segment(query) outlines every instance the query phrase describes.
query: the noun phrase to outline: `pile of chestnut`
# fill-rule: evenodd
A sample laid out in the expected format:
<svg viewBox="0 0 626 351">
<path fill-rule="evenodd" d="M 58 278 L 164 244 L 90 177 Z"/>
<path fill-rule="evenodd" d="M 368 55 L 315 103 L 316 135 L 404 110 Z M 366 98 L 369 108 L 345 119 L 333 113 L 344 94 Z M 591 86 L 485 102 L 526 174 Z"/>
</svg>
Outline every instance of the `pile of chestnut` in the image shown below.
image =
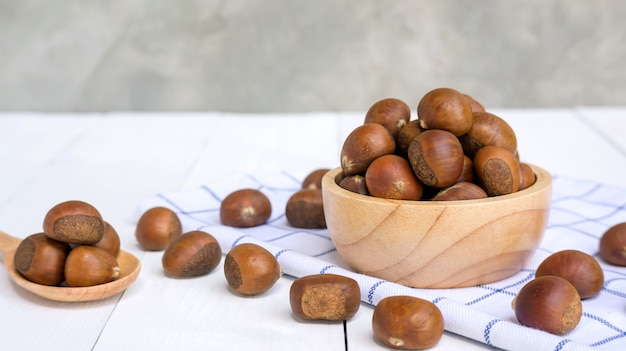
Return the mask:
<svg viewBox="0 0 626 351">
<path fill-rule="evenodd" d="M 417 119 L 412 120 L 409 106 L 399 99 L 388 98 L 375 102 L 366 113 L 363 124 L 358 126 L 346 137 L 341 152 L 340 161 L 344 176 L 339 185 L 348 190 L 377 197 L 404 200 L 456 200 L 475 199 L 508 194 L 526 188 L 534 183 L 535 177 L 530 165 L 519 161 L 516 135 L 508 123 L 498 116 L 485 110 L 483 106 L 470 96 L 450 88 L 436 88 L 425 94 L 419 102 L 417 109 Z"/>
<path fill-rule="evenodd" d="M 45 216 L 43 224 L 43 232 L 32 234 L 23 239 L 17 247 L 14 258 L 15 269 L 28 280 L 42 285 L 53 286 L 86 287 L 110 282 L 118 277 L 120 273 L 117 259 L 120 249 L 120 239 L 115 229 L 106 221 L 95 207 L 88 203 L 76 200 L 70 200 L 56 205 L 49 210 Z"/>
</svg>

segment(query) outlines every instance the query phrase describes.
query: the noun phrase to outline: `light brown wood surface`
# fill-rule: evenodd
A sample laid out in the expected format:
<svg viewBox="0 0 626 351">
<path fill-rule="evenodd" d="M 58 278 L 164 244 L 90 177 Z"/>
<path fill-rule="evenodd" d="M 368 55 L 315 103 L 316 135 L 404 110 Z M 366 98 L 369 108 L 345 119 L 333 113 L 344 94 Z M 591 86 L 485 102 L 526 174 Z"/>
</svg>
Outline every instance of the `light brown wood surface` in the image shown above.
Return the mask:
<svg viewBox="0 0 626 351">
<path fill-rule="evenodd" d="M 527 189 L 512 194 L 484 199 L 456 201 L 407 201 L 383 199 L 357 194 L 343 189 L 337 185 L 337 177 L 341 177 L 341 169 L 337 168 L 327 173 L 323 180 L 323 193 L 326 221 L 330 235 L 341 257 L 356 271 L 412 287 L 431 288 L 447 288 L 473 286 L 500 280 L 519 272 L 536 249 L 542 237 L 549 215 L 552 179 L 550 174 L 540 167 L 532 166 L 537 178 L 536 183 Z"/>
<path fill-rule="evenodd" d="M 117 294 L 123 291 L 136 280 L 140 272 L 141 266 L 139 259 L 133 255 L 125 251 L 121 250 L 117 259 L 120 269 L 120 277 L 109 283 L 87 287 L 72 287 L 48 286 L 34 283 L 26 279 L 15 270 L 14 261 L 15 253 L 21 239 L 8 235 L 0 230 L 0 250 L 3 254 L 5 267 L 7 270 L 12 281 L 18 286 L 46 299 L 64 302 L 79 302 L 99 300 L 107 298 Z"/>
</svg>

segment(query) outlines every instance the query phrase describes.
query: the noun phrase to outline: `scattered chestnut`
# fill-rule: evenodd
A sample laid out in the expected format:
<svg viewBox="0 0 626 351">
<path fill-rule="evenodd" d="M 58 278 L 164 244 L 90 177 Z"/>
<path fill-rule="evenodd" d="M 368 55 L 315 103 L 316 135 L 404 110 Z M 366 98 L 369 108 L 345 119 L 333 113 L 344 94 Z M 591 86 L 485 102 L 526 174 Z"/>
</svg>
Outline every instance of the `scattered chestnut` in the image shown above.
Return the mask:
<svg viewBox="0 0 626 351">
<path fill-rule="evenodd" d="M 423 193 L 423 187 L 413 171 L 408 161 L 404 158 L 393 154 L 389 154 L 376 158 L 367 169 L 365 175 L 365 182 L 369 195 L 382 198 L 404 200 L 420 200 Z"/>
<path fill-rule="evenodd" d="M 298 228 L 307 228 L 311 229 L 318 228 L 326 228 L 326 224 L 323 206 L 322 189 L 304 189 L 298 191 L 291 196 L 286 203 L 285 214 L 287 220 L 291 226 Z"/>
<path fill-rule="evenodd" d="M 338 185 L 343 188 L 352 192 L 364 195 L 368 195 L 368 192 L 364 176 L 360 175 L 355 175 L 349 176 L 344 177 L 339 181 Z"/>
<path fill-rule="evenodd" d="M 235 291 L 243 295 L 254 295 L 262 293 L 270 289 L 278 280 L 282 276 L 282 271 L 281 267 L 274 256 L 266 249 L 258 245 L 251 243 L 243 243 L 232 248 L 225 258 L 224 267 L 224 273 L 229 286 Z"/>
<path fill-rule="evenodd" d="M 558 276 L 567 280 L 576 288 L 581 298 L 584 299 L 595 296 L 602 290 L 604 283 L 604 275 L 601 266 L 593 256 L 578 250 L 564 250 L 553 253 L 549 256 L 538 266 L 535 276 L 537 277 L 549 275 Z"/>
<path fill-rule="evenodd" d="M 363 123 L 377 123 L 382 125 L 389 130 L 395 140 L 397 139 L 400 131 L 409 121 L 411 112 L 409 106 L 404 101 L 394 98 L 385 98 L 374 103 L 368 110 Z"/>
<path fill-rule="evenodd" d="M 432 347 L 437 344 L 443 335 L 444 329 L 444 318 L 439 308 L 430 301 L 410 296 L 397 295 L 384 298 L 376 305 L 373 313 L 372 324 L 374 337 L 381 343 L 386 346 L 398 349 L 408 349 L 419 350 Z"/>
<path fill-rule="evenodd" d="M 77 200 L 70 200 L 58 204 L 54 206 L 46 213 L 43 224 L 43 232 L 49 237 L 55 240 L 75 244 L 94 244 L 102 238 L 104 229 L 103 218 L 97 209 L 89 203 Z"/>
<path fill-rule="evenodd" d="M 472 112 L 471 107 L 466 97 L 461 93 L 453 89 L 447 88 L 436 88 L 425 94 L 420 101 L 417 108 L 417 112 L 421 127 L 425 129 L 438 129 L 447 131 L 458 137 L 467 133 L 472 128 Z"/>
<path fill-rule="evenodd" d="M 520 167 L 520 173 L 521 171 L 520 179 L 520 183 L 519 190 L 522 190 L 527 188 L 534 184 L 536 180 L 536 177 L 530 165 L 526 163 L 521 162 L 519 163 Z"/>
<path fill-rule="evenodd" d="M 65 280 L 64 273 L 64 269 L 67 256 L 71 249 L 70 245 L 50 238 L 43 233 L 38 233 L 30 235 L 22 240 L 15 251 L 14 262 L 15 269 L 28 280 L 38 284 L 53 286 L 61 284 Z"/>
<path fill-rule="evenodd" d="M 517 141 L 515 133 L 508 123 L 497 115 L 487 112 L 472 112 L 472 128 L 465 134 L 458 137 L 467 156 L 473 159 L 476 152 L 481 148 L 485 146 L 492 145 L 502 147 L 515 154 L 517 147 Z"/>
<path fill-rule="evenodd" d="M 99 247 L 104 249 L 110 252 L 114 257 L 118 257 L 120 249 L 120 245 L 121 245 L 119 236 L 116 230 L 108 222 L 104 221 L 104 230 L 103 235 L 100 241 L 96 242 L 93 246 Z"/>
<path fill-rule="evenodd" d="M 619 266 L 626 266 L 626 221 L 615 225 L 606 230 L 602 236 L 599 243 L 599 256 L 605 261 L 611 264 Z"/>
<path fill-rule="evenodd" d="M 306 176 L 302 182 L 301 187 L 303 189 L 321 189 L 321 183 L 323 176 L 331 169 L 325 168 L 320 168 L 322 169 L 317 169 L 313 171 Z"/>
<path fill-rule="evenodd" d="M 452 185 L 446 188 L 442 189 L 435 195 L 429 200 L 434 201 L 454 201 L 461 200 L 480 199 L 488 197 L 487 193 L 479 186 L 473 183 L 467 182 L 460 182 Z"/>
<path fill-rule="evenodd" d="M 154 207 L 143 213 L 138 222 L 136 228 L 135 235 L 138 242 L 145 250 L 154 251 L 164 250 L 170 243 L 173 240 L 182 234 L 182 226 L 179 218 L 175 212 L 168 208 L 164 207 Z"/>
<path fill-rule="evenodd" d="M 529 327 L 541 330 L 558 335 L 563 335 L 574 329 L 578 324 L 582 316 L 582 304 L 580 296 L 574 286 L 566 280 L 560 277 L 554 276 L 541 276 L 532 280 L 522 287 L 513 301 L 513 306 L 517 320 L 523 325 Z"/>
<path fill-rule="evenodd" d="M 395 152 L 395 141 L 391 133 L 383 126 L 377 123 L 366 123 L 355 128 L 345 139 L 340 155 L 340 161 L 342 169 L 347 176 L 358 174 L 363 174 L 371 162 L 376 158 L 383 155 Z"/>
<path fill-rule="evenodd" d="M 166 274 L 176 277 L 191 277 L 205 275 L 212 271 L 220 262 L 222 254 L 221 247 L 215 238 L 207 232 L 197 230 L 188 232 L 175 239 L 165 250 L 162 259 L 162 265 Z"/>
<path fill-rule="evenodd" d="M 431 129 L 423 132 L 419 134 L 411 141 L 408 152 L 408 158 L 412 168 L 418 179 L 426 185 L 437 188 L 443 188 L 452 185 L 460 176 L 463 170 L 464 156 L 462 148 L 458 138 L 451 133 L 443 130 Z"/>
<path fill-rule="evenodd" d="M 295 280 L 292 284 L 290 290 L 290 304 L 294 315 L 303 320 L 324 320 L 337 321 L 349 319 L 355 315 L 359 308 L 361 295 L 359 285 L 354 279 L 340 275 L 328 274 L 317 274 L 302 277 Z"/>
<path fill-rule="evenodd" d="M 229 194 L 222 200 L 220 208 L 220 219 L 222 224 L 235 227 L 251 227 L 263 224 L 270 218 L 272 210 L 271 202 L 265 194 L 256 189 L 240 189 Z"/>
<path fill-rule="evenodd" d="M 119 265 L 115 257 L 108 251 L 98 247 L 85 245 L 81 245 L 72 249 L 67 258 L 65 266 L 65 278 L 68 286 L 73 287 L 81 287 L 97 285 L 107 283 L 112 281 L 118 277 L 120 273 Z"/>
<path fill-rule="evenodd" d="M 521 173 L 520 170 L 519 162 L 511 152 L 501 147 L 495 146 L 485 146 L 478 150 L 474 158 L 474 165 L 477 177 L 485 190 L 489 196 L 495 196 L 513 193 L 519 190 Z"/>
<path fill-rule="evenodd" d="M 485 112 L 486 110 L 484 106 L 474 98 L 471 96 L 467 94 L 463 94 L 467 100 L 469 104 L 472 111 L 473 112 Z"/>
</svg>

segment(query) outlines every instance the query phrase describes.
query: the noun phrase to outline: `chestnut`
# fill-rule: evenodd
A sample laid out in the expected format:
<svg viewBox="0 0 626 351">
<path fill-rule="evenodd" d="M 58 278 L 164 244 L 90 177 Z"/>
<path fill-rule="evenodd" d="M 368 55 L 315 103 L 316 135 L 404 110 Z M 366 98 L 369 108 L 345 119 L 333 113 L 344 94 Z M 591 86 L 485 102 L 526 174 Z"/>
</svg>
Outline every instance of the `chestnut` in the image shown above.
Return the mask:
<svg viewBox="0 0 626 351">
<path fill-rule="evenodd" d="M 316 274 L 298 278 L 292 284 L 290 290 L 290 305 L 294 315 L 303 320 L 322 320 L 337 321 L 350 319 L 356 314 L 360 306 L 360 299 L 361 297 L 359 285 L 354 279 L 344 276 L 332 274 Z"/>
<path fill-rule="evenodd" d="M 416 176 L 407 160 L 397 155 L 390 154 L 384 155 L 374 160 L 367 169 L 365 175 L 365 182 L 369 195 L 382 198 L 402 200 L 420 200 L 423 193 L 423 186 Z"/>
<path fill-rule="evenodd" d="M 73 244 L 94 244 L 102 238 L 104 229 L 103 218 L 97 209 L 87 202 L 76 200 L 70 200 L 58 204 L 54 206 L 46 213 L 43 224 L 43 232 L 49 237 L 56 240 Z"/>
<path fill-rule="evenodd" d="M 222 254 L 221 247 L 215 238 L 207 232 L 197 230 L 185 233 L 173 241 L 165 250 L 162 257 L 162 266 L 166 274 L 175 277 L 192 277 L 205 275 L 212 271 L 220 262 Z"/>
<path fill-rule="evenodd" d="M 342 147 L 340 155 L 340 163 L 345 175 L 349 176 L 357 174 L 363 174 L 371 162 L 376 158 L 383 155 L 394 153 L 396 144 L 392 135 L 383 125 L 376 123 L 366 123 L 355 128 L 346 138 Z"/>
<path fill-rule="evenodd" d="M 576 288 L 581 298 L 584 299 L 596 296 L 602 290 L 604 283 L 604 275 L 601 266 L 593 256 L 578 250 L 562 250 L 552 254 L 542 261 L 537 268 L 535 276 L 537 277 L 549 275 L 558 276 L 567 280 Z"/>
<path fill-rule="evenodd" d="M 474 183 L 476 179 L 475 174 L 474 164 L 472 160 L 468 156 L 464 155 L 463 158 L 463 165 L 461 174 L 454 183 L 463 182 L 467 182 Z"/>
<path fill-rule="evenodd" d="M 429 200 L 434 201 L 454 201 L 461 200 L 480 199 L 488 197 L 487 193 L 479 186 L 473 183 L 467 182 L 458 182 L 446 188 L 442 189 L 435 195 Z"/>
<path fill-rule="evenodd" d="M 136 238 L 139 243 L 145 250 L 154 251 L 164 250 L 169 245 L 171 241 L 182 235 L 182 226 L 179 218 L 175 212 L 168 208 L 164 207 L 154 207 L 143 213 L 138 222 L 136 227 L 135 234 Z"/>
<path fill-rule="evenodd" d="M 71 249 L 70 245 L 50 238 L 43 233 L 36 233 L 28 236 L 21 241 L 16 249 L 14 257 L 14 264 L 16 271 L 30 281 L 39 284 L 51 286 L 59 285 L 65 280 L 64 273 L 65 262 Z"/>
<path fill-rule="evenodd" d="M 521 162 L 519 163 L 520 167 L 520 173 L 521 171 L 520 179 L 520 183 L 519 190 L 522 190 L 527 188 L 534 184 L 536 180 L 536 177 L 530 165 L 526 163 Z M 519 162 L 519 158 L 517 158 L 518 160 Z"/>
<path fill-rule="evenodd" d="M 412 120 L 407 123 L 400 131 L 398 135 L 396 149 L 396 154 L 406 158 L 408 155 L 408 150 L 410 143 L 414 137 L 421 133 L 424 129 L 420 127 L 420 120 Z"/>
<path fill-rule="evenodd" d="M 515 154 L 517 147 L 517 140 L 514 131 L 506 121 L 493 113 L 485 112 L 472 112 L 472 128 L 465 134 L 458 137 L 467 156 L 473 159 L 477 151 L 484 146 L 492 145 L 502 147 Z"/>
<path fill-rule="evenodd" d="M 229 286 L 235 291 L 243 295 L 255 295 L 260 294 L 270 289 L 278 280 L 282 276 L 282 271 L 281 267 L 274 256 L 266 249 L 256 244 L 250 243 L 243 243 L 232 248 L 225 257 L 224 268 L 224 274 Z"/>
<path fill-rule="evenodd" d="M 612 226 L 603 233 L 599 243 L 599 256 L 605 261 L 611 264 L 619 266 L 626 266 L 626 221 Z"/>
<path fill-rule="evenodd" d="M 386 346 L 398 349 L 419 350 L 435 346 L 443 336 L 444 328 L 444 318 L 439 308 L 430 301 L 410 296 L 397 295 L 384 298 L 375 307 L 372 319 L 373 336 L 381 343 Z"/>
<path fill-rule="evenodd" d="M 233 192 L 226 196 L 222 201 L 220 207 L 220 220 L 223 225 L 235 227 L 251 227 L 260 225 L 266 223 L 271 216 L 272 208 L 269 198 L 263 193 L 256 189 L 241 189 Z"/>
<path fill-rule="evenodd" d="M 112 281 L 118 277 L 120 273 L 119 265 L 115 257 L 108 251 L 98 247 L 85 245 L 81 245 L 72 249 L 67 258 L 65 266 L 65 278 L 68 286 L 73 287 L 81 287 L 97 285 L 107 283 Z"/>
<path fill-rule="evenodd" d="M 495 196 L 513 193 L 519 191 L 521 171 L 520 170 L 519 162 L 512 153 L 502 147 L 492 146 L 485 146 L 477 151 L 474 160 L 474 165 L 477 177 L 479 181 L 489 196 Z"/>
<path fill-rule="evenodd" d="M 92 246 L 100 247 L 110 252 L 114 257 L 118 257 L 120 249 L 120 245 L 121 245 L 119 236 L 116 230 L 106 221 L 104 221 L 104 230 L 102 238 Z"/>
<path fill-rule="evenodd" d="M 323 205 L 322 190 L 320 189 L 304 189 L 298 191 L 291 196 L 286 203 L 285 214 L 287 220 L 290 225 L 297 228 L 306 228 L 313 229 L 317 228 L 321 229 L 326 228 L 326 223 Z"/>
<path fill-rule="evenodd" d="M 321 168 L 315 170 L 311 172 L 306 176 L 302 182 L 301 187 L 303 189 L 321 189 L 321 183 L 323 176 L 331 169 L 325 168 Z"/>
<path fill-rule="evenodd" d="M 412 168 L 418 179 L 425 185 L 437 188 L 444 188 L 453 184 L 460 176 L 463 170 L 464 156 L 462 148 L 458 138 L 451 133 L 443 130 L 431 129 L 423 132 L 419 134 L 411 141 L 408 152 L 408 158 Z"/>
<path fill-rule="evenodd" d="M 339 181 L 338 185 L 344 189 L 360 194 L 364 195 L 368 195 L 368 192 L 364 176 L 360 175 L 355 175 L 349 176 L 344 177 Z"/>
<path fill-rule="evenodd" d="M 411 113 L 410 108 L 404 101 L 394 98 L 385 98 L 374 103 L 368 110 L 363 123 L 377 123 L 383 125 L 391 134 L 393 138 L 397 140 L 400 130 L 404 128 L 407 123 L 409 122 Z"/>
<path fill-rule="evenodd" d="M 450 88 L 436 88 L 425 94 L 420 101 L 417 108 L 417 114 L 420 122 L 420 126 L 425 129 L 438 129 L 447 131 L 458 137 L 467 133 L 472 128 L 472 111 L 469 103 L 467 99 L 462 93 Z"/>
<path fill-rule="evenodd" d="M 512 303 L 516 317 L 520 324 L 532 328 L 541 330 L 558 335 L 563 335 L 574 329 L 578 324 L 582 316 L 582 304 L 580 296 L 574 286 L 565 279 L 557 276 L 541 276 L 532 280 L 522 287 L 515 298 Z"/>
<path fill-rule="evenodd" d="M 463 94 L 467 100 L 469 104 L 472 111 L 473 112 L 485 112 L 486 110 L 484 106 L 481 103 L 471 96 L 467 94 Z"/>
</svg>

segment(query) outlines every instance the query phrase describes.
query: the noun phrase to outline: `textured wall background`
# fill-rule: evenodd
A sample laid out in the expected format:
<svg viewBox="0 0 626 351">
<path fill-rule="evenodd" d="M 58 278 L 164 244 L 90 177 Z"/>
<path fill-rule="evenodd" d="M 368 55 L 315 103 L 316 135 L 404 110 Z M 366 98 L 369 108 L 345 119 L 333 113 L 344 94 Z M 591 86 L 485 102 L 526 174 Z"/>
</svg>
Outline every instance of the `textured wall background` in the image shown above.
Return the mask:
<svg viewBox="0 0 626 351">
<path fill-rule="evenodd" d="M 490 0 L 392 1 L 376 0 L 310 1 L 302 0 L 226 1 L 190 0 L 168 1 L 0 0 L 0 110 L 89 111 L 133 110 L 191 110 L 272 112 L 328 110 L 363 110 L 382 97 L 398 97 L 415 107 L 424 92 L 445 85 L 470 94 L 489 107 L 553 107 L 587 105 L 626 105 L 626 2 L 617 0 Z"/>
</svg>

